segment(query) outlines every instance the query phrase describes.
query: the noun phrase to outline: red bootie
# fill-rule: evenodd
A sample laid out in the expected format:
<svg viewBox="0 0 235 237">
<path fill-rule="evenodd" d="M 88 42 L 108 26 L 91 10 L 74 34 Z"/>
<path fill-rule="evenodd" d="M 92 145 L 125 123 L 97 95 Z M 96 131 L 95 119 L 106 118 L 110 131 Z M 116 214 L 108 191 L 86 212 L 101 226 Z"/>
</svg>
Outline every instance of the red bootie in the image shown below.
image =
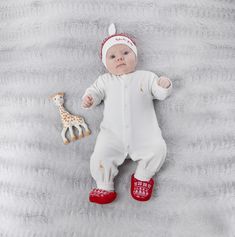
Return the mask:
<svg viewBox="0 0 235 237">
<path fill-rule="evenodd" d="M 108 191 L 101 189 L 96 189 L 98 188 L 94 189 L 90 192 L 89 198 L 90 202 L 93 202 L 99 204 L 106 204 L 111 203 L 115 199 L 117 195 L 115 191 Z"/>
<path fill-rule="evenodd" d="M 154 180 L 152 178 L 148 181 L 142 181 L 135 178 L 133 173 L 131 180 L 131 194 L 134 199 L 140 201 L 148 201 L 151 197 L 154 184 Z"/>
</svg>

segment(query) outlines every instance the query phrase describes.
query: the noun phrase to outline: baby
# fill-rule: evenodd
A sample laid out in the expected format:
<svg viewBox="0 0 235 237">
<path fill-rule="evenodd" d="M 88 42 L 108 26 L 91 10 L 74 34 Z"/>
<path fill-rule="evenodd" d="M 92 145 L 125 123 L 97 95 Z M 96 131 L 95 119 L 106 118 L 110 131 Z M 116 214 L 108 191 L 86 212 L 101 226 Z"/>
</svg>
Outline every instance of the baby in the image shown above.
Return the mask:
<svg viewBox="0 0 235 237">
<path fill-rule="evenodd" d="M 97 187 L 90 192 L 89 200 L 94 203 L 105 204 L 114 201 L 117 195 L 114 188 L 114 179 L 118 172 L 118 168 L 124 161 L 128 154 L 133 161 L 138 161 L 137 169 L 131 177 L 131 194 L 134 199 L 140 201 L 146 201 L 150 199 L 152 193 L 154 182 L 153 177 L 155 173 L 159 171 L 165 159 L 167 150 L 166 145 L 159 128 L 154 108 L 153 99 L 164 100 L 170 93 L 172 89 L 172 83 L 167 77 L 159 77 L 154 73 L 149 71 L 135 70 L 137 62 L 137 49 L 135 43 L 129 36 L 122 34 L 116 34 L 115 24 L 111 24 L 109 28 L 109 37 L 104 40 L 101 47 L 101 58 L 108 72 L 100 76 L 86 91 L 83 97 L 82 103 L 82 107 L 87 108 L 92 108 L 104 101 L 104 111 L 103 120 L 100 126 L 100 130 L 90 162 L 90 167 L 91 173 L 96 182 Z"/>
</svg>

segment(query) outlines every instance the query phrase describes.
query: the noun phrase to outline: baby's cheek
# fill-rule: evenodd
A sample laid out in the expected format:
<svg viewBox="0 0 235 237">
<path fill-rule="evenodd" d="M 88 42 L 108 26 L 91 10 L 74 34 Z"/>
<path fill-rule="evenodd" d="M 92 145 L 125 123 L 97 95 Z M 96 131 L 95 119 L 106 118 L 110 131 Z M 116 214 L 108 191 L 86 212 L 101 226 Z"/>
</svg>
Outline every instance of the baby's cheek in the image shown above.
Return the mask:
<svg viewBox="0 0 235 237">
<path fill-rule="evenodd" d="M 108 71 L 113 73 L 113 71 L 115 68 L 114 62 L 108 62 L 107 65 L 107 69 Z"/>
<path fill-rule="evenodd" d="M 136 66 L 136 61 L 137 60 L 134 59 L 130 60 L 129 64 L 131 68 L 135 68 Z"/>
</svg>

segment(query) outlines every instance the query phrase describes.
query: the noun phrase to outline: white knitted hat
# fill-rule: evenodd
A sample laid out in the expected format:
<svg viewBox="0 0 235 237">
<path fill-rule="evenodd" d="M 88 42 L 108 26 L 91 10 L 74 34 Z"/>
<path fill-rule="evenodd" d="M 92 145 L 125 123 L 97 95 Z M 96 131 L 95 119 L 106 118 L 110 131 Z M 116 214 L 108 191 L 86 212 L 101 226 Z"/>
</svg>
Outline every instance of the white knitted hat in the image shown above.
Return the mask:
<svg viewBox="0 0 235 237">
<path fill-rule="evenodd" d="M 116 34 L 116 29 L 114 23 L 110 24 L 108 31 L 109 33 L 109 37 L 105 38 L 101 46 L 101 51 L 100 55 L 103 63 L 105 66 L 106 68 L 106 54 L 109 48 L 115 45 L 120 44 L 124 44 L 131 48 L 136 55 L 137 57 L 137 49 L 135 43 L 128 35 L 124 34 Z"/>
</svg>

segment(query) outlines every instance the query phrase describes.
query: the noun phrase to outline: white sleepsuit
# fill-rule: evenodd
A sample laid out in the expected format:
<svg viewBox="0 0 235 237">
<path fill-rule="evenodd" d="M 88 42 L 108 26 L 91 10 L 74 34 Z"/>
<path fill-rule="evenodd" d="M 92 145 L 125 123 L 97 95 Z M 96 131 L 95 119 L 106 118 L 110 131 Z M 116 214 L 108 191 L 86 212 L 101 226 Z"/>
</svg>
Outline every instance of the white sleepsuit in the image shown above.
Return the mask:
<svg viewBox="0 0 235 237">
<path fill-rule="evenodd" d="M 165 159 L 167 149 L 158 124 L 153 103 L 153 99 L 164 100 L 170 93 L 172 89 L 172 82 L 169 88 L 165 89 L 156 84 L 159 79 L 157 75 L 149 71 L 139 71 L 141 70 L 119 76 L 108 73 L 102 75 L 86 90 L 85 95 L 92 95 L 94 102 L 91 108 L 97 105 L 104 99 L 104 111 L 103 120 L 100 126 L 100 132 L 98 135 L 94 151 L 91 157 L 90 166 L 91 173 L 97 184 L 97 188 L 108 190 L 114 190 L 114 184 L 113 180 L 118 172 L 118 168 L 124 161 L 129 153 L 131 160 L 138 161 L 138 165 L 135 174 L 136 179 L 147 181 L 160 169 Z"/>
</svg>

